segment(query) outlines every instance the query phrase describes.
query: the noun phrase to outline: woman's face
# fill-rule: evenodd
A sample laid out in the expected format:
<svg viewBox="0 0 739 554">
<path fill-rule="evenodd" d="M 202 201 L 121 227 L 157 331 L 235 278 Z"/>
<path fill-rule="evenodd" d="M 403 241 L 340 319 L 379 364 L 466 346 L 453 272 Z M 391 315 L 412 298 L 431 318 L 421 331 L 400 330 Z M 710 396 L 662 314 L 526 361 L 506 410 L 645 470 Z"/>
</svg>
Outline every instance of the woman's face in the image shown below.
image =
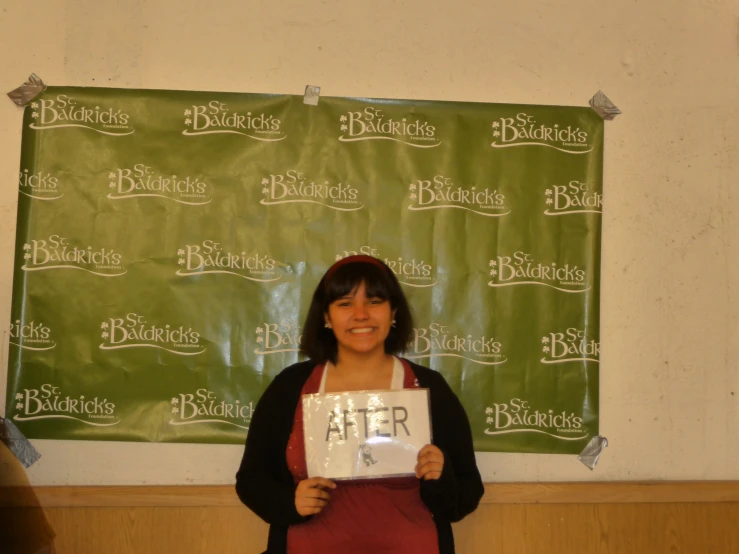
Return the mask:
<svg viewBox="0 0 739 554">
<path fill-rule="evenodd" d="M 394 312 L 391 308 L 389 301 L 376 297 L 367 297 L 365 283 L 361 282 L 359 286 L 344 297 L 339 298 L 330 304 L 325 316 L 325 321 L 330 324 L 338 343 L 338 349 L 339 357 L 342 353 L 349 354 L 376 354 L 384 351 L 384 343 L 390 331 Z"/>
</svg>

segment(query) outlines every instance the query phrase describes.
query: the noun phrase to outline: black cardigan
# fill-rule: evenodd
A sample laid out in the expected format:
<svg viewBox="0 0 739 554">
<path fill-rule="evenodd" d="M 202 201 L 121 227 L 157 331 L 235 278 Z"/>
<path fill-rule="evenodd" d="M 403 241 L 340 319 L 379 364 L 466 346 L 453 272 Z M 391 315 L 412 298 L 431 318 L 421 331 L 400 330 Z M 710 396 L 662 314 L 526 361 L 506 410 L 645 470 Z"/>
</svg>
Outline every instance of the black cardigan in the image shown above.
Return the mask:
<svg viewBox="0 0 739 554">
<path fill-rule="evenodd" d="M 303 386 L 317 363 L 310 361 L 295 364 L 283 370 L 268 387 L 259 402 L 252 418 L 240 467 L 236 475 L 236 492 L 243 503 L 270 525 L 267 553 L 286 553 L 287 531 L 289 525 L 298 524 L 310 518 L 300 516 L 295 507 L 295 483 L 287 465 L 285 453 Z M 421 498 L 432 512 L 437 530 L 440 554 L 454 554 L 454 543 L 451 522 L 459 521 L 476 508 L 484 491 L 480 475 L 476 465 L 469 421 L 459 400 L 440 373 L 408 361 L 421 387 L 430 389 L 433 443 L 443 451 L 445 461 L 441 477 L 437 480 L 421 480 Z"/>
</svg>

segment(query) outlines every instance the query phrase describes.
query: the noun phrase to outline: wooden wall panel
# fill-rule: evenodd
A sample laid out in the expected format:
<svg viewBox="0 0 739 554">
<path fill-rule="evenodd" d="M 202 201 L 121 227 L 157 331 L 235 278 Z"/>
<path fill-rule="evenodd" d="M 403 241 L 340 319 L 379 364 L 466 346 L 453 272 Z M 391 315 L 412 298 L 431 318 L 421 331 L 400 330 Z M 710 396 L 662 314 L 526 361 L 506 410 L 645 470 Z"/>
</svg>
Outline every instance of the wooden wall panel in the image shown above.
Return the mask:
<svg viewBox="0 0 739 554">
<path fill-rule="evenodd" d="M 58 554 L 152 554 L 175 553 L 179 554 L 260 553 L 266 548 L 268 526 L 244 508 L 200 507 L 175 508 L 171 507 L 127 507 L 123 508 L 47 508 L 47 516 L 57 535 L 55 546 Z"/>
<path fill-rule="evenodd" d="M 457 553 L 466 554 L 738 554 L 739 547 L 739 483 L 671 483 L 512 484 L 487 485 L 485 498 L 476 512 L 455 526 Z M 57 535 L 57 554 L 202 554 L 223 553 L 260 554 L 266 546 L 267 526 L 238 502 L 231 487 L 55 487 L 35 489 L 38 500 Z M 17 519 L 22 512 L 34 510 L 28 503 L 29 494 L 19 496 L 10 489 L 0 490 L 0 521 L 8 521 L 11 514 Z"/>
<path fill-rule="evenodd" d="M 739 554 L 739 503 L 633 504 L 617 504 L 559 504 L 483 505 L 473 514 L 455 526 L 457 553 L 465 554 Z M 153 507 L 124 508 L 52 508 L 45 511 L 57 535 L 56 545 L 58 554 L 158 554 L 170 552 L 181 554 L 231 553 L 260 554 L 266 546 L 267 526 L 245 509 L 214 507 L 192 508 Z"/>
<path fill-rule="evenodd" d="M 618 504 L 568 504 L 482 505 L 477 511 L 455 526 L 455 537 L 458 552 L 462 554 L 496 553 L 501 554 L 739 554 L 739 503 L 682 503 L 636 504 L 622 503 Z"/>
</svg>

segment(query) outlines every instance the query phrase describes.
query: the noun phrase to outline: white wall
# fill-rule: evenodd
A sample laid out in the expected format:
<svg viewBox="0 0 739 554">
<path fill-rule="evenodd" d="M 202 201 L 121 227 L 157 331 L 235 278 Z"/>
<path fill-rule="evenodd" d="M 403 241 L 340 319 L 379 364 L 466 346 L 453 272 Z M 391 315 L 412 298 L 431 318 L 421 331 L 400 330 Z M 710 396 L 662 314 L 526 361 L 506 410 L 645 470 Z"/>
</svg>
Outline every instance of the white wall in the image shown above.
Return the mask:
<svg viewBox="0 0 739 554">
<path fill-rule="evenodd" d="M 594 474 L 571 456 L 480 454 L 478 459 L 486 481 L 685 479 L 739 479 L 739 240 L 739 4 L 734 0 L 664 0 L 605 2 L 535 0 L 517 3 L 497 0 L 260 0 L 197 1 L 191 0 L 44 0 L 0 3 L 0 87 L 10 91 L 36 71 L 48 84 L 303 94 L 304 84 L 321 85 L 325 95 L 576 105 L 583 105 L 600 88 L 625 112 L 606 127 L 602 305 L 601 431 L 610 441 Z M 126 484 L 231 483 L 242 448 L 225 446 L 38 441 L 33 441 L 44 457 L 28 471 L 33 484 Z M 0 319 L 9 321 L 22 111 L 7 100 L 0 103 Z M 4 333 L 0 396 L 4 397 L 8 333 Z"/>
</svg>

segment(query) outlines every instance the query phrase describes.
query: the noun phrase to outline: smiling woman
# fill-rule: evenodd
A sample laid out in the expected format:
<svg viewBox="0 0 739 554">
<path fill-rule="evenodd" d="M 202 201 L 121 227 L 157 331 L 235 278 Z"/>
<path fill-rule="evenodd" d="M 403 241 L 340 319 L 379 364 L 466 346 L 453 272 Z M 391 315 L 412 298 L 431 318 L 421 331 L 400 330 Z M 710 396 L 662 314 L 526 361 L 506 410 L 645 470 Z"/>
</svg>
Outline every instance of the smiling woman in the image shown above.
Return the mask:
<svg viewBox="0 0 739 554">
<path fill-rule="evenodd" d="M 362 282 L 351 291 L 332 302 L 324 315 L 325 321 L 325 327 L 332 330 L 338 344 L 338 356 L 344 365 L 354 356 L 382 356 L 382 361 L 386 361 L 385 352 L 385 342 L 394 321 L 395 310 L 391 310 L 390 304 L 387 299 L 367 294 L 366 282 Z M 383 388 L 379 383 L 378 386 L 361 388 Z"/>
<path fill-rule="evenodd" d="M 267 552 L 373 553 L 386 552 L 445 554 L 455 552 L 451 524 L 476 509 L 484 489 L 475 462 L 469 421 L 459 401 L 439 373 L 395 356 L 405 349 L 414 327 L 408 303 L 394 274 L 381 260 L 368 256 L 351 256 L 335 262 L 317 286 L 305 323 L 300 350 L 310 358 L 283 370 L 267 388 L 252 418 L 241 465 L 237 474 L 236 491 L 243 502 L 270 525 Z M 434 441 L 419 450 L 414 476 L 336 482 L 307 474 L 301 397 L 308 394 L 414 388 L 428 388 Z"/>
<path fill-rule="evenodd" d="M 304 353 L 313 360 L 327 360 L 334 364 L 343 365 L 355 362 L 387 363 L 388 355 L 402 351 L 410 339 L 413 326 L 412 316 L 405 297 L 392 271 L 382 262 L 370 256 L 350 256 L 340 260 L 330 268 L 316 290 L 306 319 L 304 336 L 301 346 Z M 360 353 L 352 350 L 352 342 L 357 346 L 364 344 L 366 349 Z M 357 341 L 351 341 L 357 333 L 368 336 L 362 337 Z M 373 348 L 367 351 L 368 342 L 373 342 Z M 343 357 L 343 362 L 338 362 L 339 357 Z"/>
</svg>

